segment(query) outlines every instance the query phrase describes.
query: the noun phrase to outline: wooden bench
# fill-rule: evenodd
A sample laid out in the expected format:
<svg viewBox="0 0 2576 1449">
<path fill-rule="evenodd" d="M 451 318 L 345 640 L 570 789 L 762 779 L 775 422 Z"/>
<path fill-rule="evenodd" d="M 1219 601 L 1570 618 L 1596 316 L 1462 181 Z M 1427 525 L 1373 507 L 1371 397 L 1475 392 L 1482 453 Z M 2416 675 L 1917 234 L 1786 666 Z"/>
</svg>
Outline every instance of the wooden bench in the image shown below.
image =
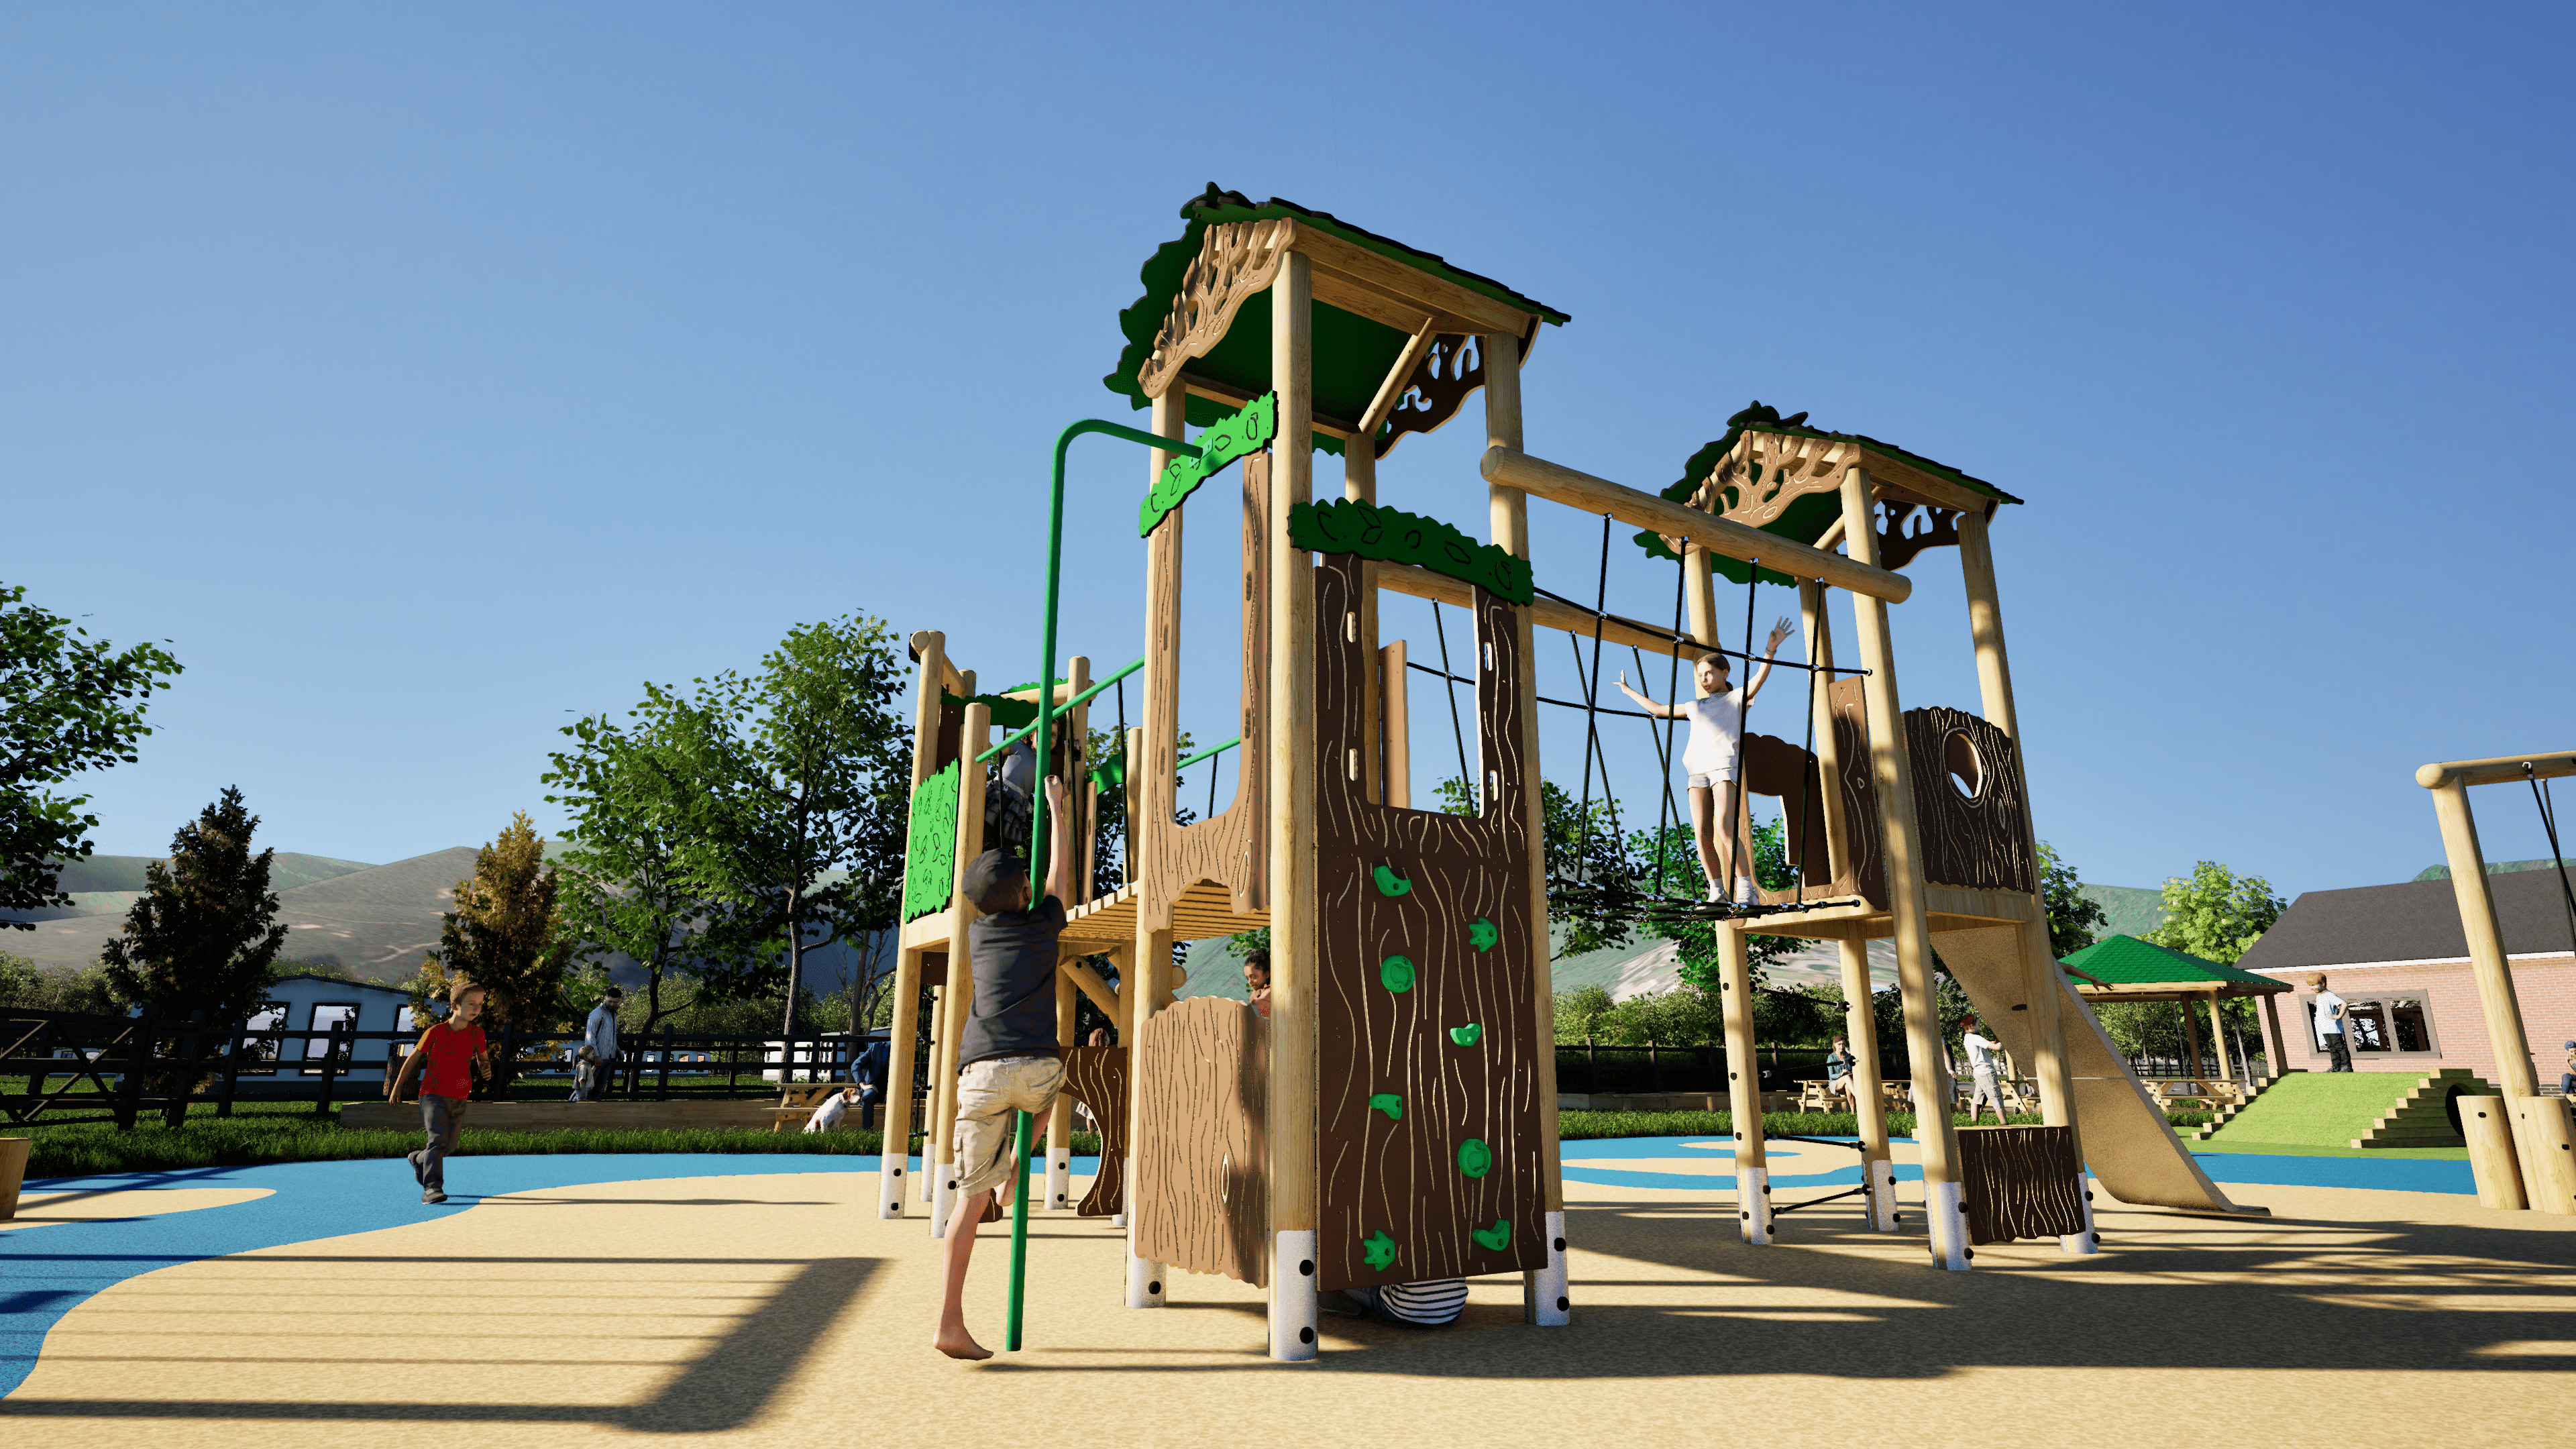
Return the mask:
<svg viewBox="0 0 2576 1449">
<path fill-rule="evenodd" d="M 779 1105 L 768 1109 L 773 1119 L 771 1129 L 773 1133 L 782 1131 L 792 1123 L 801 1129 L 820 1108 L 826 1099 L 845 1090 L 850 1083 L 826 1083 L 810 1085 L 791 1086 L 782 1090 Z"/>
</svg>

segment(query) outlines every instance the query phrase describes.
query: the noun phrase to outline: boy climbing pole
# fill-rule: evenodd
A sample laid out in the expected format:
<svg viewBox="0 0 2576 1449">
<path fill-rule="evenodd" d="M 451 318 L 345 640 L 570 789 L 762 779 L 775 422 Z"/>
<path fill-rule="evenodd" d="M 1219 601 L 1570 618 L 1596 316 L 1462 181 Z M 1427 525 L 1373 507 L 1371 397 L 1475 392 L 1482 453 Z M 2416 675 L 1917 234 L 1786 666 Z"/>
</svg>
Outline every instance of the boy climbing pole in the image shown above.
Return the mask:
<svg viewBox="0 0 2576 1449">
<path fill-rule="evenodd" d="M 1779 619 L 1770 634 L 1761 667 L 1742 690 L 1729 689 L 1730 662 L 1722 653 L 1702 653 L 1695 662 L 1694 677 L 1701 696 L 1686 704 L 1658 704 L 1631 687 L 1621 672 L 1616 686 L 1649 715 L 1660 718 L 1688 717 L 1692 729 L 1683 756 L 1690 813 L 1710 900 L 1748 906 L 1759 904 L 1752 846 L 1746 834 L 1740 800 L 1739 755 L 1745 712 L 1771 674 L 1773 657 L 1794 628 L 1786 617 Z M 1721 852 L 1717 822 L 1722 808 L 1727 839 Z M 1736 885 L 1731 896 L 1723 883 L 1731 876 Z"/>
<path fill-rule="evenodd" d="M 1046 898 L 1029 904 L 1029 862 L 1001 850 L 989 850 L 970 863 L 963 875 L 962 891 L 983 915 L 968 926 L 967 938 L 973 995 L 958 1053 L 956 1144 L 957 1197 L 946 1231 L 947 1255 L 943 1302 L 934 1347 L 951 1358 L 977 1361 L 993 1356 L 976 1342 L 963 1321 L 962 1294 L 987 1191 L 998 1209 L 1007 1188 L 1020 1177 L 1014 1151 L 1016 1113 L 1049 1111 L 1066 1076 L 1056 1026 L 1054 982 L 1074 845 L 1073 816 L 1060 778 L 1046 779 L 1049 848 Z"/>
</svg>

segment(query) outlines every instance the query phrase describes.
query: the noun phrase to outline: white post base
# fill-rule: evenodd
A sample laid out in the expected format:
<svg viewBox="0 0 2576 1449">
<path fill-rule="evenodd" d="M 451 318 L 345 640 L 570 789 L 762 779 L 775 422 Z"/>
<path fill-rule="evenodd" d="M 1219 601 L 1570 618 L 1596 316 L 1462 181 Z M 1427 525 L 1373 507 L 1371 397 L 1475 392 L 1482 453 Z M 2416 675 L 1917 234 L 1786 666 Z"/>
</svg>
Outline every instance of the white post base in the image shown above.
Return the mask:
<svg viewBox="0 0 2576 1449">
<path fill-rule="evenodd" d="M 1865 1175 L 1869 1191 L 1865 1200 L 1872 1229 L 1881 1232 L 1896 1232 L 1899 1228 L 1894 1162 L 1885 1158 L 1865 1163 Z"/>
<path fill-rule="evenodd" d="M 1548 1246 L 1548 1255 L 1545 1267 L 1524 1271 L 1524 1308 L 1526 1321 L 1536 1326 L 1565 1326 L 1571 1321 L 1563 1211 L 1545 1213 L 1544 1229 Z"/>
<path fill-rule="evenodd" d="M 1316 1234 L 1312 1231 L 1275 1232 L 1269 1306 L 1269 1356 L 1276 1362 L 1309 1362 L 1318 1356 L 1318 1304 L 1316 1262 Z"/>
<path fill-rule="evenodd" d="M 906 1210 L 904 1191 L 907 1184 L 907 1158 L 889 1153 L 883 1156 L 880 1175 L 880 1219 L 899 1219 L 905 1216 Z"/>
<path fill-rule="evenodd" d="M 2083 1231 L 2077 1234 L 2063 1235 L 2059 1239 L 2062 1252 L 2078 1255 L 2090 1255 L 2100 1252 L 2094 1217 L 2090 1179 L 2088 1170 L 2079 1168 L 2076 1185 L 2081 1205 Z"/>
<path fill-rule="evenodd" d="M 1933 1265 L 1951 1271 L 1967 1271 L 1969 1267 L 1966 1218 L 1961 1184 L 1954 1182 L 1934 1182 L 1927 1180 L 1925 1203 Z"/>
<path fill-rule="evenodd" d="M 1127 1257 L 1126 1307 L 1134 1308 L 1159 1308 L 1165 1305 L 1165 1265 L 1133 1256 L 1131 1239 L 1131 1250 Z"/>
<path fill-rule="evenodd" d="M 1740 1164 L 1736 1167 L 1740 1224 L 1747 1245 L 1768 1245 L 1771 1239 L 1767 1168 L 1762 1166 L 1747 1167 Z"/>
<path fill-rule="evenodd" d="M 933 1184 L 937 1174 L 937 1166 L 935 1160 L 935 1143 L 925 1136 L 923 1143 L 923 1151 L 913 1173 L 914 1186 L 917 1199 L 926 1206 L 934 1202 Z"/>
<path fill-rule="evenodd" d="M 1047 1171 L 1046 1205 L 1051 1210 L 1070 1209 L 1070 1152 L 1051 1153 Z"/>
<path fill-rule="evenodd" d="M 930 1235 L 935 1239 L 944 1238 L 948 1221 L 955 1208 L 957 1180 L 953 1162 L 925 1166 L 924 1175 L 932 1180 L 930 1223 Z"/>
</svg>

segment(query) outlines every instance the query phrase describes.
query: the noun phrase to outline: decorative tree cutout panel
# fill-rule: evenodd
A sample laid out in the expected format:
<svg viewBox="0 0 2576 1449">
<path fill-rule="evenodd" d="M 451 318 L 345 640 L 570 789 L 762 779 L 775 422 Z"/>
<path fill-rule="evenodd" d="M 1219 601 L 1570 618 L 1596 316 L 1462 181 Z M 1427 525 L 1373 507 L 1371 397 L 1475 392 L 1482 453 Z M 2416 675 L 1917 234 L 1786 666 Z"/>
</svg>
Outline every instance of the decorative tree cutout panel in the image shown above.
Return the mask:
<svg viewBox="0 0 2576 1449">
<path fill-rule="evenodd" d="M 2022 1126 L 1959 1129 L 1961 1192 L 1971 1244 L 2069 1235 L 2084 1231 L 2082 1191 L 2072 1127 Z"/>
<path fill-rule="evenodd" d="M 1133 1202 L 1139 1255 L 1184 1270 L 1232 1277 L 1257 1287 L 1267 1286 L 1270 1223 L 1265 1126 L 1268 1081 L 1267 1024 L 1249 1004 L 1216 997 L 1192 997 L 1154 1014 L 1141 1032 L 1135 1088 L 1141 1095 L 1144 1140 L 1137 1157 Z"/>
<path fill-rule="evenodd" d="M 1125 1165 L 1129 1150 L 1128 1050 L 1121 1046 L 1077 1046 L 1065 1051 L 1067 1092 L 1090 1109 L 1102 1141 L 1099 1169 L 1076 1215 L 1101 1218 L 1123 1212 Z"/>
<path fill-rule="evenodd" d="M 1474 595 L 1483 812 L 1470 818 L 1369 803 L 1358 769 L 1372 662 L 1351 623 L 1363 594 L 1359 558 L 1327 554 L 1316 576 L 1319 960 L 1318 1134 L 1321 1187 L 1317 1257 L 1322 1290 L 1538 1268 L 1545 1260 L 1536 1056 L 1539 1029 L 1528 795 L 1514 610 L 1481 588 Z"/>
<path fill-rule="evenodd" d="M 1925 880 L 1944 885 L 2037 893 L 2036 872 L 2029 845 L 2029 819 L 2023 770 L 2013 741 L 2001 729 L 1970 713 L 1941 706 L 1907 710 L 1903 716 L 1923 848 Z"/>
</svg>

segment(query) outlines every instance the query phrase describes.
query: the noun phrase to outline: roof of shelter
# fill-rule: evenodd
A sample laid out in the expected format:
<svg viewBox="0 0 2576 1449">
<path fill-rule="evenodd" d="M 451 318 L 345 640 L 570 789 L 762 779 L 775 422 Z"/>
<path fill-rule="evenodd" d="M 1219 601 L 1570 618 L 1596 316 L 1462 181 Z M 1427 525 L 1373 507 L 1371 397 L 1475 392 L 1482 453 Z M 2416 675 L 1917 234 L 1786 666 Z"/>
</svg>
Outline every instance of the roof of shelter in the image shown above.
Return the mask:
<svg viewBox="0 0 2576 1449">
<path fill-rule="evenodd" d="M 2213 985 L 2279 989 L 2282 984 L 2271 978 L 2150 943 L 2129 935 L 2113 935 L 2066 957 L 2063 963 L 2122 990 L 2167 987 L 2203 988 Z"/>
<path fill-rule="evenodd" d="M 2025 501 L 1956 468 L 1861 434 L 1831 432 L 1807 426 L 1805 411 L 1783 417 L 1777 409 L 1757 401 L 1729 418 L 1726 433 L 1701 447 L 1686 460 L 1679 480 L 1662 491 L 1663 498 L 1688 505 L 1747 430 L 1786 437 L 1851 443 L 2001 503 L 2019 504 Z M 1798 497 L 1776 518 L 1757 526 L 1801 544 L 1815 545 L 1842 516 L 1841 501 L 1833 491 Z M 1716 571 L 1740 584 L 1749 566 L 1738 560 L 1712 555 Z M 1651 555 L 1672 556 L 1652 531 L 1638 534 L 1637 541 Z M 1764 569 L 1762 582 L 1793 585 L 1796 581 Z"/>
<path fill-rule="evenodd" d="M 1186 226 L 1180 238 L 1159 246 L 1139 271 L 1145 294 L 1118 315 L 1125 346 L 1103 384 L 1141 409 L 1150 404 L 1139 378 L 1155 348 L 1157 337 L 1210 226 L 1254 220 L 1288 220 L 1514 308 L 1550 325 L 1562 325 L 1571 318 L 1490 278 L 1455 267 L 1441 257 L 1354 226 L 1335 217 L 1276 197 L 1259 203 L 1211 184 L 1179 209 Z M 1398 329 L 1318 301 L 1314 309 L 1312 391 L 1315 411 L 1331 416 L 1357 419 L 1365 412 L 1387 374 L 1404 355 L 1411 338 Z M 1192 371 L 1251 395 L 1270 390 L 1270 312 L 1267 306 L 1245 306 L 1221 342 L 1192 363 Z M 1187 402 L 1187 421 L 1194 426 L 1213 424 L 1233 409 L 1213 399 L 1193 395 Z M 1341 441 L 1319 433 L 1316 441 L 1325 451 L 1339 453 Z"/>
<path fill-rule="evenodd" d="M 2277 973 L 2384 962 L 2463 960 L 2469 955 L 2453 885 L 2447 879 L 2302 893 L 2246 954 L 2241 963 L 2247 969 Z M 2559 874 L 2553 869 L 2488 875 L 2487 880 L 2507 955 L 2564 954 L 2571 950 L 2570 930 Z"/>
</svg>

